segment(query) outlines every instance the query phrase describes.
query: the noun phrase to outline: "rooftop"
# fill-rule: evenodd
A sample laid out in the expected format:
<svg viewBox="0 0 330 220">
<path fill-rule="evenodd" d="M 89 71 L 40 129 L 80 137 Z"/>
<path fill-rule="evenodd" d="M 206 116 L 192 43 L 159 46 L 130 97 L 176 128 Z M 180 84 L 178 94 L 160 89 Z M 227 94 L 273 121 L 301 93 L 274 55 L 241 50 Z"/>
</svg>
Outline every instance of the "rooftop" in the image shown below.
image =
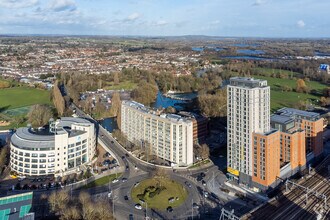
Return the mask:
<svg viewBox="0 0 330 220">
<path fill-rule="evenodd" d="M 318 120 L 320 118 L 320 114 L 318 113 L 305 111 L 291 108 L 282 108 L 276 112 L 277 115 L 286 116 L 294 119 L 299 118 L 301 118 L 314 121 Z"/>
<path fill-rule="evenodd" d="M 284 115 L 280 115 L 275 114 L 271 115 L 271 120 L 270 118 L 271 122 L 273 122 L 283 124 L 288 124 L 294 121 L 291 117 Z"/>
<path fill-rule="evenodd" d="M 55 146 L 55 134 L 51 132 L 47 129 L 35 129 L 26 127 L 22 127 L 17 129 L 15 133 L 11 138 L 11 143 L 18 147 L 23 146 L 27 148 L 50 148 Z M 63 117 L 56 126 L 56 134 L 68 134 L 69 137 L 74 137 L 82 134 L 87 131 L 75 130 L 71 129 L 72 124 L 85 124 L 87 125 L 92 123 L 82 118 Z"/>
<path fill-rule="evenodd" d="M 159 109 L 154 109 L 147 107 L 140 103 L 133 101 L 122 101 L 122 104 L 133 108 L 143 113 L 151 115 L 155 117 L 158 117 L 167 119 L 173 122 L 184 122 L 191 121 L 190 117 L 186 117 L 182 115 L 174 114 L 166 114 L 161 111 L 157 110 Z"/>
<path fill-rule="evenodd" d="M 262 88 L 267 87 L 267 80 L 256 79 L 247 77 L 233 77 L 231 78 L 230 79 L 230 84 L 231 86 L 235 86 L 251 88 L 258 88 L 258 87 Z"/>
</svg>

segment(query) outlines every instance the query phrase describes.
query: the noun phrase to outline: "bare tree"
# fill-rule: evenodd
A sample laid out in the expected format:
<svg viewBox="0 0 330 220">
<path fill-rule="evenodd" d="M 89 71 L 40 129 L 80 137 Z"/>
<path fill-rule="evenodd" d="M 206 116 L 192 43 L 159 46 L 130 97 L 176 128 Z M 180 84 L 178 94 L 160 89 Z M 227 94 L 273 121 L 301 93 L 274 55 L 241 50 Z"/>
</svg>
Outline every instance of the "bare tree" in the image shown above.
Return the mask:
<svg viewBox="0 0 330 220">
<path fill-rule="evenodd" d="M 114 84 L 117 85 L 118 85 L 120 81 L 119 80 L 119 76 L 118 72 L 115 72 L 114 75 Z"/>
<path fill-rule="evenodd" d="M 70 206 L 66 208 L 65 209 L 62 213 L 60 219 L 61 220 L 77 220 L 81 219 L 81 216 L 79 211 L 77 207 L 73 206 Z"/>
<path fill-rule="evenodd" d="M 69 200 L 69 196 L 67 191 L 62 190 L 58 192 L 54 192 L 49 196 L 48 201 L 50 206 L 50 210 L 55 213 L 59 213 L 62 214 L 63 210 L 67 207 Z"/>
<path fill-rule="evenodd" d="M 202 144 L 200 148 L 202 149 L 200 150 L 201 156 L 203 160 L 209 158 L 210 155 L 209 148 L 207 145 L 208 144 Z"/>
<path fill-rule="evenodd" d="M 82 212 L 81 214 L 83 219 L 86 220 L 93 220 L 95 217 L 94 205 L 91 201 L 91 199 L 90 195 L 86 192 L 81 192 L 79 195 L 79 201 L 81 204 Z"/>
<path fill-rule="evenodd" d="M 58 82 L 57 80 L 54 84 L 53 90 L 52 93 L 52 97 L 54 105 L 55 106 L 57 110 L 59 115 L 62 116 L 65 110 L 65 101 L 58 86 Z"/>
<path fill-rule="evenodd" d="M 111 210 L 109 203 L 105 200 L 101 201 L 99 201 L 95 204 L 96 218 L 94 219 L 103 220 L 112 220 L 114 219 Z"/>
<path fill-rule="evenodd" d="M 53 115 L 52 111 L 50 107 L 46 105 L 33 105 L 28 115 L 28 122 L 32 124 L 33 127 L 38 127 L 43 126 L 48 123 L 49 120 Z"/>
</svg>

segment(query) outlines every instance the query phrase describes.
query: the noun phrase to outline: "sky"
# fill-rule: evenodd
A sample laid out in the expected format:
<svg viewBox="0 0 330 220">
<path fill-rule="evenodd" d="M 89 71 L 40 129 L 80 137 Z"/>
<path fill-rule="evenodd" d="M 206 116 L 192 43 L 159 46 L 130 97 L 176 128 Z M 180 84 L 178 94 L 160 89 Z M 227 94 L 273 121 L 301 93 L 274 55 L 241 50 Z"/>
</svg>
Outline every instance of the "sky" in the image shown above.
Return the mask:
<svg viewBox="0 0 330 220">
<path fill-rule="evenodd" d="M 283 37 L 318 38 L 330 37 L 330 0 L 0 0 L 0 34 L 51 34 L 74 35 L 121 35 L 164 36 L 199 35 L 242 37 Z"/>
</svg>

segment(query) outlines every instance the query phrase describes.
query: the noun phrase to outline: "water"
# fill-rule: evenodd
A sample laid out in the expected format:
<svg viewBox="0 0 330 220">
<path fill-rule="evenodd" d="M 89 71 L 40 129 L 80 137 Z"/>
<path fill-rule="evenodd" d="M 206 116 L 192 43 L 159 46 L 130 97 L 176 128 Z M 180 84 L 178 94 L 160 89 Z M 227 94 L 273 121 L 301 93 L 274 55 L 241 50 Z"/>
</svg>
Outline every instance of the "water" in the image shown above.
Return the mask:
<svg viewBox="0 0 330 220">
<path fill-rule="evenodd" d="M 244 49 L 241 49 L 237 50 L 237 53 L 251 55 L 258 55 L 265 54 L 265 52 L 261 50 L 256 50 Z"/>
<path fill-rule="evenodd" d="M 200 47 L 192 47 L 192 50 L 197 52 L 201 52 L 204 51 L 204 48 Z"/>
<path fill-rule="evenodd" d="M 170 106 L 171 106 L 175 108 L 180 111 L 180 110 L 184 110 L 186 106 L 191 102 L 189 101 L 175 99 L 168 97 L 166 97 L 159 91 L 157 95 L 157 97 L 155 103 L 152 104 L 152 107 L 157 108 L 166 108 Z M 182 93 L 173 95 L 179 98 L 184 98 L 192 100 L 192 99 L 197 97 L 197 93 Z"/>
<path fill-rule="evenodd" d="M 114 117 L 110 118 L 106 118 L 100 121 L 100 124 L 109 132 L 113 132 L 113 130 L 118 128 L 117 122 Z"/>
<path fill-rule="evenodd" d="M 276 58 L 268 58 L 264 57 L 248 56 L 220 56 L 220 58 L 231 59 L 247 60 L 253 60 L 270 61 L 279 60 Z"/>
<path fill-rule="evenodd" d="M 314 52 L 314 55 L 317 56 L 326 57 L 330 57 L 330 53 L 325 53 L 317 52 L 318 51 Z"/>
<path fill-rule="evenodd" d="M 240 47 L 257 47 L 260 45 L 256 44 L 250 44 L 242 43 L 238 43 L 236 44 L 232 44 L 229 46 Z"/>
</svg>

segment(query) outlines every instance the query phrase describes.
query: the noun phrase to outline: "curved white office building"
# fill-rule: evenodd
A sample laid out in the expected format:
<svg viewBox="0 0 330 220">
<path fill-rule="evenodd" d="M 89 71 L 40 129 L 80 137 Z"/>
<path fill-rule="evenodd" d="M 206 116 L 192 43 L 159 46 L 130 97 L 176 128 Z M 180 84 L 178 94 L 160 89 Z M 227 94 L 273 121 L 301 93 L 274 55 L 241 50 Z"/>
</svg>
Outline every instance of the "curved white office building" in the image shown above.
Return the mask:
<svg viewBox="0 0 330 220">
<path fill-rule="evenodd" d="M 52 174 L 61 175 L 65 172 L 70 170 L 74 170 L 78 168 L 82 165 L 87 164 L 91 161 L 95 154 L 96 142 L 96 136 L 94 124 L 82 118 L 64 117 L 50 124 L 49 129 L 38 130 L 26 127 L 17 129 L 11 138 L 11 146 L 10 163 L 12 171 L 16 171 L 18 174 L 32 176 L 39 176 Z"/>
</svg>

